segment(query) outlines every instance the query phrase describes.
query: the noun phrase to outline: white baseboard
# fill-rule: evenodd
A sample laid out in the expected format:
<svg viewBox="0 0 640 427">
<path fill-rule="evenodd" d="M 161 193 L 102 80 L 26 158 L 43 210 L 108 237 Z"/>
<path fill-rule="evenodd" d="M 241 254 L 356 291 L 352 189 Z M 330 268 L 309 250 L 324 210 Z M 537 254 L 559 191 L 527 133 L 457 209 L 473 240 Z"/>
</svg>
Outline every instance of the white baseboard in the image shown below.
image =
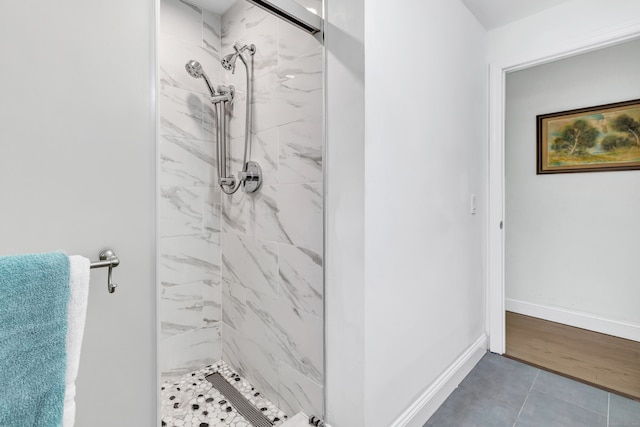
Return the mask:
<svg viewBox="0 0 640 427">
<path fill-rule="evenodd" d="M 574 311 L 559 307 L 542 305 L 513 299 L 505 299 L 505 309 L 512 312 L 542 319 L 597 332 L 635 341 L 640 341 L 640 325 L 628 322 L 624 322 L 613 320 L 587 313 Z"/>
<path fill-rule="evenodd" d="M 390 427 L 422 427 L 441 405 L 486 353 L 487 347 L 487 336 L 484 334 L 473 344 L 415 401 Z"/>
</svg>

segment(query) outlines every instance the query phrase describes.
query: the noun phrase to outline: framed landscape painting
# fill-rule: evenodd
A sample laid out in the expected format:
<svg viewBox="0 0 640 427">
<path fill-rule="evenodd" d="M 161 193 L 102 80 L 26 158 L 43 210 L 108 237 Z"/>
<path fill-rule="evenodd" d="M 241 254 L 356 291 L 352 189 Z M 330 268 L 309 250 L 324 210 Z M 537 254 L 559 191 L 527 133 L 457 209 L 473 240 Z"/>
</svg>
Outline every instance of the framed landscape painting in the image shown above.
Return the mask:
<svg viewBox="0 0 640 427">
<path fill-rule="evenodd" d="M 537 174 L 629 170 L 640 169 L 640 99 L 537 116 Z"/>
</svg>

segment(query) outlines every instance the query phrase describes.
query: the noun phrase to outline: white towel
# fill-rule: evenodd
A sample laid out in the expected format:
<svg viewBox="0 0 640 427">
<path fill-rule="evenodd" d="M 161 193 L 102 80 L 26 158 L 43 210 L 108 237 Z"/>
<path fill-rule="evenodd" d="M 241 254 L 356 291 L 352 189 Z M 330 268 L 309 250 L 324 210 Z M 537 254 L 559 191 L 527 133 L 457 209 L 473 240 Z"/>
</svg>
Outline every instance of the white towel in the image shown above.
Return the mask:
<svg viewBox="0 0 640 427">
<path fill-rule="evenodd" d="M 70 298 L 67 310 L 67 335 L 66 350 L 67 354 L 66 385 L 63 418 L 63 427 L 73 427 L 75 420 L 75 415 L 76 411 L 75 400 L 76 389 L 75 382 L 78 373 L 82 340 L 84 331 L 89 289 L 90 267 L 90 260 L 81 256 L 69 256 L 70 268 Z"/>
</svg>

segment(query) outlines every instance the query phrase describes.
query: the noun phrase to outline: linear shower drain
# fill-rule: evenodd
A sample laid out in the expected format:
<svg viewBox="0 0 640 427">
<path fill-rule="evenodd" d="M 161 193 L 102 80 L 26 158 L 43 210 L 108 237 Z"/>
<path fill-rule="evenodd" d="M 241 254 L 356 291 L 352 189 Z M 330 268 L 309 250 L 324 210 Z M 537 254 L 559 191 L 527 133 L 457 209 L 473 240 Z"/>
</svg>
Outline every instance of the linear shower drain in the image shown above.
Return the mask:
<svg viewBox="0 0 640 427">
<path fill-rule="evenodd" d="M 269 420 L 263 413 L 256 408 L 233 386 L 219 373 L 216 373 L 206 376 L 206 379 L 213 384 L 213 385 L 237 411 L 242 416 L 255 427 L 271 427 L 275 424 Z"/>
</svg>

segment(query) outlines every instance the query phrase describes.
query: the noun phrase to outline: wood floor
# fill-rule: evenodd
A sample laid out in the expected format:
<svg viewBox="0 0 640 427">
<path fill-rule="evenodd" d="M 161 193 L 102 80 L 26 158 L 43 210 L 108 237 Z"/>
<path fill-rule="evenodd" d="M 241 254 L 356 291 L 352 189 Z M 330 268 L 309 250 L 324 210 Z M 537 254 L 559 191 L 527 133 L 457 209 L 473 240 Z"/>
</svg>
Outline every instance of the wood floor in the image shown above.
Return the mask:
<svg viewBox="0 0 640 427">
<path fill-rule="evenodd" d="M 506 312 L 506 356 L 528 363 L 535 366 L 567 376 L 640 401 L 640 343 L 514 313 Z"/>
</svg>

